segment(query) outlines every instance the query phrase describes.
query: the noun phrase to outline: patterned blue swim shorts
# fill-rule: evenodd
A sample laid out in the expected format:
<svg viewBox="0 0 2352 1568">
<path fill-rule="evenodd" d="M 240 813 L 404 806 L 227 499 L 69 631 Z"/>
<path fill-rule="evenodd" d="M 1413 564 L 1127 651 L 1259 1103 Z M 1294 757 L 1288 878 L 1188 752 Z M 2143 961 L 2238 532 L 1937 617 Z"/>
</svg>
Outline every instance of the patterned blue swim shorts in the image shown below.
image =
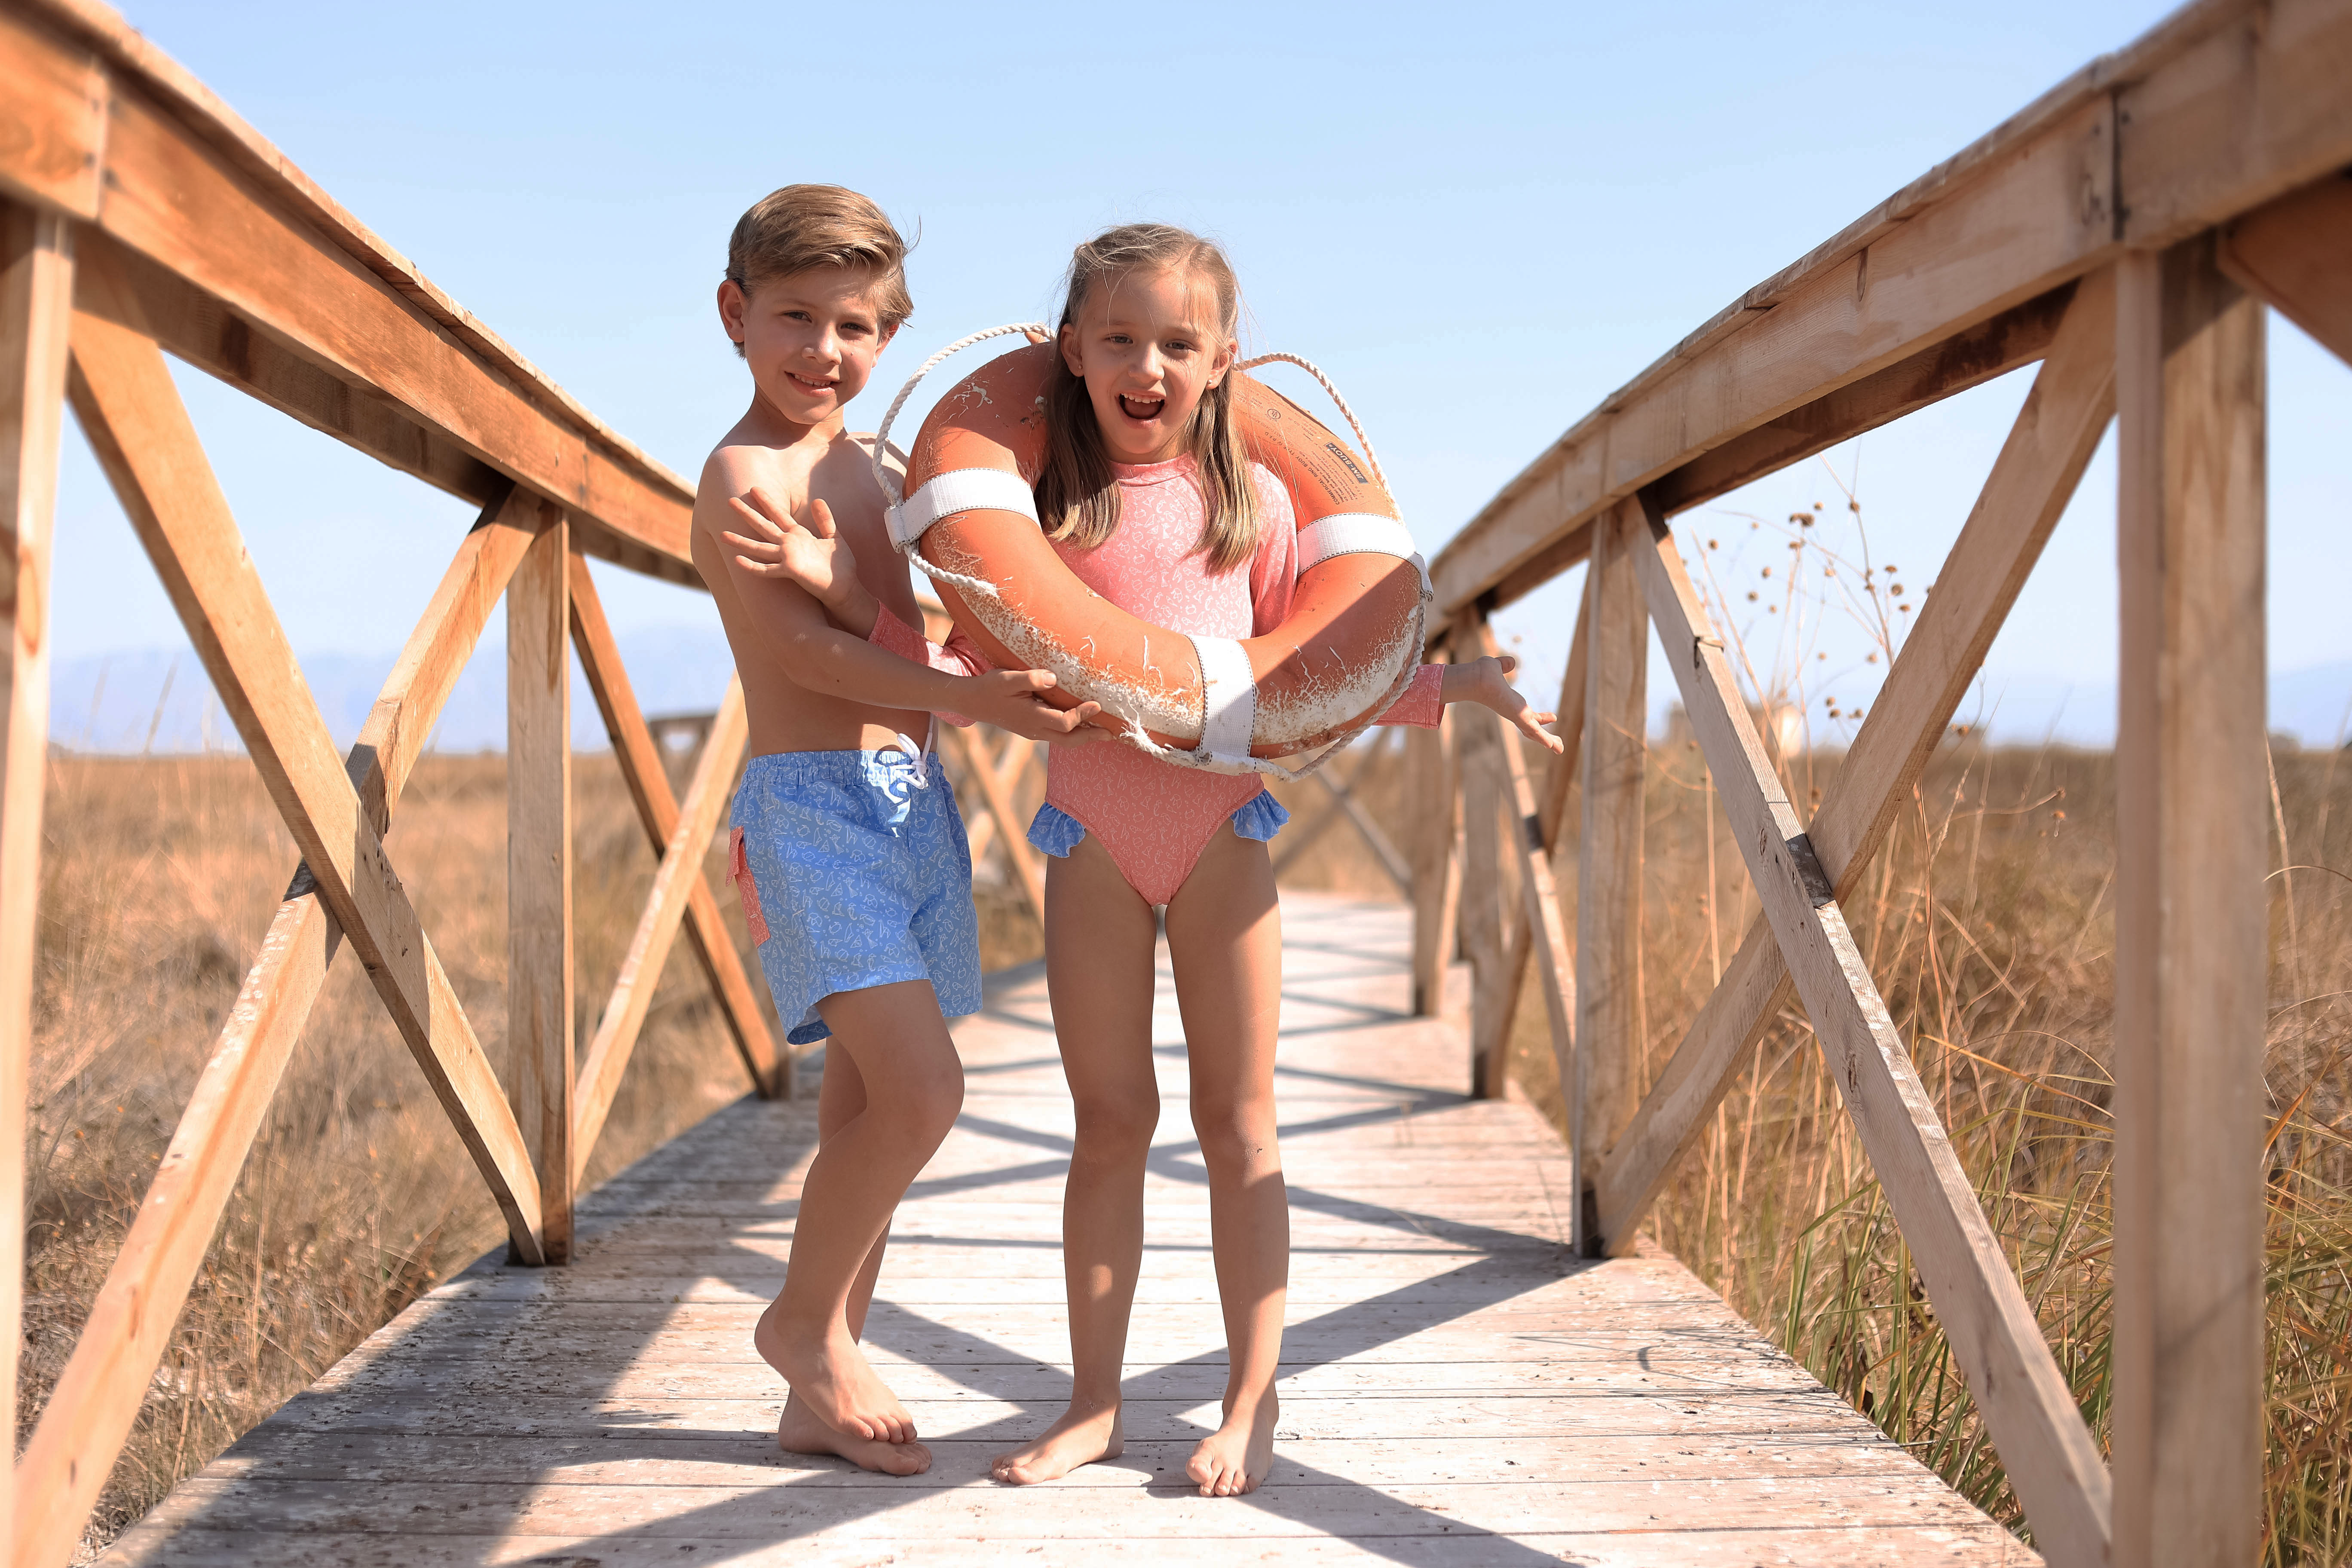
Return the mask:
<svg viewBox="0 0 2352 1568">
<path fill-rule="evenodd" d="M 793 1044 L 808 1044 L 831 1035 L 815 1005 L 828 995 L 908 980 L 929 980 L 944 1016 L 975 1014 L 982 1005 L 981 971 L 967 837 L 945 773 L 912 742 L 902 736 L 899 748 L 767 754 L 751 759 L 734 799 L 730 818 L 730 878 L 737 882 L 770 991 Z"/>
</svg>

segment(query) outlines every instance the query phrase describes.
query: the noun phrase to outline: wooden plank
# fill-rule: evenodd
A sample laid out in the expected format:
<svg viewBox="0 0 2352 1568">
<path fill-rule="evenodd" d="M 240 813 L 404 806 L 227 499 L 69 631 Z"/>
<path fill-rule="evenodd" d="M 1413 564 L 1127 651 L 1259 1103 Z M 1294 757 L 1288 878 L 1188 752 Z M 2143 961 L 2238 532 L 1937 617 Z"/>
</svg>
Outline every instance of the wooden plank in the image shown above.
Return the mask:
<svg viewBox="0 0 2352 1568">
<path fill-rule="evenodd" d="M 1705 503 L 1753 480 L 2031 363 L 2044 355 L 2073 296 L 2072 284 L 2051 290 L 1754 428 L 1683 464 L 1651 486 L 1654 502 L 1669 516 Z"/>
<path fill-rule="evenodd" d="M 1311 776 L 1333 798 L 1333 812 L 1324 820 L 1343 819 L 1352 825 L 1401 895 L 1409 901 L 1413 895 L 1412 869 L 1385 832 L 1354 798 L 1352 791 L 1361 784 L 1386 752 L 1391 730 L 1383 730 L 1377 734 L 1355 767 L 1348 785 L 1338 784 L 1327 771 L 1319 771 Z"/>
<path fill-rule="evenodd" d="M 1839 897 L 1845 897 L 1890 831 L 2068 501 L 2111 416 L 2114 405 L 2114 287 L 2111 268 L 2085 278 L 1973 508 L 1880 692 L 1808 828 L 1814 850 Z M 1759 916 L 1624 1133 L 1607 1151 L 1597 1188 L 1604 1244 L 1614 1256 L 1631 1253 L 1639 1226 L 1677 1162 L 1700 1135 L 1740 1066 L 1794 995 L 1769 922 Z"/>
<path fill-rule="evenodd" d="M 536 1257 L 537 1194 L 527 1151 L 487 1058 L 342 767 L 155 344 L 108 321 L 76 310 L 69 392 L 77 415 L 205 666 L 207 673 L 301 850 L 308 868 L 493 1194 L 524 1257 Z"/>
<path fill-rule="evenodd" d="M 1045 917 L 1045 872 L 1038 852 L 1027 840 L 1024 823 L 1020 822 L 1005 784 L 990 765 L 984 748 L 976 742 L 974 730 L 935 721 L 935 734 L 956 752 L 964 775 L 978 784 L 986 811 L 996 820 L 998 838 L 1012 862 L 1020 885 L 1042 927 Z"/>
<path fill-rule="evenodd" d="M 1555 1062 L 1563 1086 L 1578 1082 L 1574 1029 L 1577 1003 L 1574 974 L 1575 956 L 1555 885 L 1548 846 L 1544 843 L 1536 792 L 1526 767 L 1521 740 L 1515 727 L 1496 715 L 1507 795 L 1522 830 L 1514 836 L 1519 854 L 1521 898 L 1517 924 L 1520 931 L 1539 933 L 1539 939 L 1527 942 L 1534 949 Z M 1504 1054 L 1499 1053 L 1483 1063 L 1478 1090 L 1488 1099 L 1501 1097 Z M 1526 972 L 1515 942 L 1510 984 L 1515 994 Z"/>
<path fill-rule="evenodd" d="M 2043 293 L 2110 258 L 2116 248 L 2112 184 L 2115 152 L 2112 106 L 2104 95 L 2092 95 L 2011 153 L 1975 167 L 1952 189 L 1939 188 L 1866 243 L 1762 299 L 1754 290 L 1719 336 L 1664 358 L 1564 436 L 1465 527 L 1431 563 L 1439 613 L 1453 616 L 1528 560 L 1645 486 L 1717 447 Z"/>
<path fill-rule="evenodd" d="M 1638 505 L 1622 507 L 1596 525 L 1584 616 L 1590 626 L 1582 760 L 1581 816 L 1575 952 L 1575 1078 L 1564 1082 L 1576 1172 L 1578 1249 L 1597 1251 L 1600 1237 L 1591 1195 L 1604 1152 L 1620 1134 L 1636 1106 L 1646 1031 L 1640 966 L 1645 776 L 1648 753 L 1646 685 L 1650 611 L 1644 607 L 1641 570 L 1648 528 Z"/>
<path fill-rule="evenodd" d="M 1457 920 L 1462 954 L 1471 964 L 1470 1045 L 1473 1085 L 1495 1080 L 1496 1073 L 1487 1066 L 1507 1054 L 1507 1035 L 1514 1000 L 1507 934 L 1516 891 L 1508 884 L 1500 817 L 1502 810 L 1500 741 L 1490 725 L 1468 722 L 1465 714 L 1457 731 L 1460 805 L 1463 818 L 1462 871 Z"/>
<path fill-rule="evenodd" d="M 306 873 L 298 872 L 294 888 L 281 904 L 53 1391 L 24 1464 L 27 1480 L 61 1497 L 43 1541 L 70 1546 L 131 1429 L 259 1127 L 342 937 Z M 467 535 L 396 663 L 345 765 L 364 808 L 380 831 L 389 819 L 415 762 L 509 576 L 534 535 L 541 501 L 520 495 L 491 509 Z"/>
<path fill-rule="evenodd" d="M 2352 363 L 2352 276 L 2347 276 L 2345 258 L 2352 255 L 2352 173 L 2340 173 L 2283 197 L 2232 222 L 2222 230 L 2218 264 L 2229 278 L 2283 314 L 2348 363 Z"/>
<path fill-rule="evenodd" d="M 1549 756 L 1534 821 L 1547 863 L 1546 877 L 1557 888 L 1556 866 L 1568 795 L 1580 760 L 1589 675 L 1588 595 L 1580 595 L 1553 729 L 1564 742 L 1562 751 Z M 1513 922 L 1509 953 L 1510 987 L 1506 994 L 1506 1016 L 1498 1029 L 1505 1041 L 1511 1037 L 1528 967 L 1536 951 L 1538 927 L 1529 919 L 1529 906 L 1523 900 Z M 1508 1089 L 1504 1062 L 1486 1063 L 1473 1091 L 1485 1098 L 1502 1098 Z M 1572 999 L 1573 971 L 1563 971 L 1564 982 Z M 1556 1037 L 1555 1053 L 1564 1069 L 1568 1059 Z M 1495 647 L 1490 631 L 1485 639 L 1490 650 Z M 1573 1079 L 1563 1076 L 1559 1082 L 1570 1085 Z M 1572 963 L 1573 942 L 1566 950 Z"/>
<path fill-rule="evenodd" d="M 2116 258 L 2124 246 L 2161 243 L 2229 218 L 2352 163 L 2352 108 L 2339 86 L 2352 72 L 2352 6 L 2344 0 L 2210 0 L 2186 7 L 2119 54 L 2094 61 L 2024 110 L 1729 306 L 1566 432 L 1505 487 L 1432 562 L 1440 616 L 1452 616 L 1506 581 L 1519 593 L 1533 585 L 1516 573 L 1629 493 L 1738 437 Z"/>
<path fill-rule="evenodd" d="M 1454 942 L 1460 861 L 1455 851 L 1460 834 L 1455 787 L 1454 731 L 1449 715 L 1435 729 L 1413 729 L 1406 738 L 1406 786 L 1412 857 L 1413 899 L 1412 1010 L 1415 1016 L 1437 1016 L 1444 1004 L 1444 982 Z"/>
<path fill-rule="evenodd" d="M 0 10 L 0 193 L 80 219 L 96 216 L 102 196 L 101 151 L 104 140 L 107 81 L 100 61 L 89 48 L 59 47 L 53 37 L 23 16 Z"/>
<path fill-rule="evenodd" d="M 505 1083 L 537 1176 L 541 1209 L 540 1255 L 551 1266 L 571 1260 L 574 1163 L 572 1151 L 574 1054 L 571 689 L 568 525 L 559 512 L 548 521 L 507 586 L 508 1010 Z"/>
<path fill-rule="evenodd" d="M 740 679 L 732 678 L 702 751 L 638 924 L 580 1070 L 573 1153 L 575 1181 L 582 1174 L 604 1124 L 694 889 L 705 888 L 702 867 L 717 826 L 730 802 L 748 737 L 748 722 Z"/>
<path fill-rule="evenodd" d="M 114 20 L 121 37 L 64 5 L 12 7 L 14 68 L 50 80 L 102 82 L 103 126 L 90 137 L 87 98 L 55 90 L 13 102 L 15 141 L 0 155 L 1 178 L 44 200 L 36 173 L 83 142 L 97 158 L 88 175 L 105 198 L 79 213 L 106 235 L 203 293 L 244 333 L 257 334 L 331 374 L 350 400 L 388 399 L 433 440 L 449 448 L 412 471 L 446 476 L 470 458 L 563 503 L 634 566 L 698 585 L 687 550 L 692 488 L 611 432 L 377 241 L 191 81 L 159 70 L 160 57 Z M 138 330 L 221 338 L 223 328 L 158 311 Z M 207 368 L 235 365 L 236 345 L 225 342 Z M 310 422 L 341 435 L 331 409 Z M 83 310 L 110 309 L 100 296 L 77 302 Z"/>
<path fill-rule="evenodd" d="M 1737 685 L 1725 648 L 1685 570 L 1663 518 L 1653 517 L 1653 549 L 1641 556 L 1643 587 L 1730 824 L 1828 1063 L 1948 1340 L 2045 1556 L 2059 1564 L 2107 1563 L 2110 1491 L 2108 1474 L 2023 1294 L 1868 973 L 1829 883 L 1773 769 Z"/>
<path fill-rule="evenodd" d="M 677 806 L 661 752 L 639 708 L 586 561 L 575 553 L 570 564 L 569 600 L 574 646 L 620 767 L 656 858 L 664 852 L 677 826 Z M 763 1098 L 790 1098 L 793 1091 L 791 1060 L 772 1035 L 709 885 L 698 878 L 688 889 L 687 930 L 690 944 L 718 999 L 731 1038 L 756 1091 Z"/>
<path fill-rule="evenodd" d="M 2210 234 L 2127 263 L 2118 276 L 2116 335 L 2121 658 L 2117 752 L 2115 1458 L 2118 1561 L 2180 1565 L 2245 1556 L 2263 1521 L 2263 1067 L 2268 977 L 2264 584 L 2264 327 L 2261 304 L 2221 274 Z"/>
<path fill-rule="evenodd" d="M 33 1036 L 44 798 L 48 753 L 50 630 L 49 566 L 66 381 L 74 262 L 71 228 L 63 217 L 0 202 L 0 1414 L 15 1431 L 25 1274 L 25 1116 Z M 0 1540 L 14 1540 L 16 1494 L 9 1476 L 0 1476 Z"/>
<path fill-rule="evenodd" d="M 2117 92 L 2120 239 L 2141 250 L 2178 241 L 2352 163 L 2352 6 L 2340 0 L 2268 0 L 2212 8 L 2190 42 L 2160 68 L 2122 81 Z"/>
</svg>

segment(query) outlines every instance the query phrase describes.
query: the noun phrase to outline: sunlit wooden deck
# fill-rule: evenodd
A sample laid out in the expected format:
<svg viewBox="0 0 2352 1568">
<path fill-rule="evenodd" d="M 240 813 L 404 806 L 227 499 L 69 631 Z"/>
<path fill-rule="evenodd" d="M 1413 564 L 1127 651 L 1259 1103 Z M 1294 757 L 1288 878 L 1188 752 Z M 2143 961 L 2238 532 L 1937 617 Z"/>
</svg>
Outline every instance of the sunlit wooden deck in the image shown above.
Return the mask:
<svg viewBox="0 0 2352 1568">
<path fill-rule="evenodd" d="M 1067 1391 L 1056 1220 L 1070 1122 L 1040 976 L 1014 975 L 958 1033 L 971 1076 L 963 1121 L 901 1211 L 869 1342 L 938 1455 L 928 1476 L 889 1480 L 772 1448 L 780 1386 L 749 1348 L 752 1318 L 782 1283 L 814 1101 L 742 1102 L 646 1159 L 583 1202 L 579 1261 L 544 1271 L 484 1262 L 430 1294 L 157 1509 L 102 1561 L 111 1564 L 567 1564 L 1386 1561 L 1414 1563 L 2026 1563 L 2031 1555 L 1784 1357 L 1668 1257 L 1578 1264 L 1568 1256 L 1559 1144 L 1525 1106 L 1465 1099 L 1467 1051 L 1451 1028 L 1404 1016 L 1409 921 L 1402 908 L 1291 896 L 1281 1084 L 1296 1243 L 1278 1459 L 1268 1486 L 1246 1500 L 1202 1500 L 1181 1481 L 1188 1448 L 1213 1421 L 1223 1375 L 1202 1167 L 1188 1137 L 1181 1034 L 1164 980 L 1160 1045 L 1166 1110 L 1150 1190 L 1150 1253 L 1129 1356 L 1130 1443 L 1124 1458 L 1048 1488 L 1013 1491 L 985 1479 L 989 1456 L 1049 1420 Z"/>
</svg>

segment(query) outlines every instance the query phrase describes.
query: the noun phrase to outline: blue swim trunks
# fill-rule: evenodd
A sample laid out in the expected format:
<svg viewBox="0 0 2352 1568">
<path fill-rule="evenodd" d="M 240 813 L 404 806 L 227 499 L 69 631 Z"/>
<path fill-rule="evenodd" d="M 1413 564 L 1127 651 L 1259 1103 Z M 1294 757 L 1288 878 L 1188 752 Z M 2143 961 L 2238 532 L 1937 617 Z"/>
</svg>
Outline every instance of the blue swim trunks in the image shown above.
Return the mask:
<svg viewBox="0 0 2352 1568">
<path fill-rule="evenodd" d="M 808 1044 L 831 1035 L 815 1005 L 834 994 L 920 978 L 930 981 L 944 1016 L 975 1014 L 982 1005 L 981 971 L 967 837 L 948 781 L 935 761 L 902 736 L 900 748 L 768 754 L 751 759 L 735 796 L 730 817 L 730 877 L 737 881 L 765 976 L 791 1044 Z"/>
</svg>

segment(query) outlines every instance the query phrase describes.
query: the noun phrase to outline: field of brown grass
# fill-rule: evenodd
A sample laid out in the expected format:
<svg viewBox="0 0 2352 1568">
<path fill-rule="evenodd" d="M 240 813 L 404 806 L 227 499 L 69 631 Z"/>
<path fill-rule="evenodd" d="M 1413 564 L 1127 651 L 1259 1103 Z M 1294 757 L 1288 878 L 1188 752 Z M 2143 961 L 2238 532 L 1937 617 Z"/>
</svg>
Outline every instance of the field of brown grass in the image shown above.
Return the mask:
<svg viewBox="0 0 2352 1568">
<path fill-rule="evenodd" d="M 1964 741 L 1944 750 L 1849 916 L 2095 1430 L 2105 1438 L 2112 762 L 2101 753 L 1988 750 Z M 37 1409 L 121 1236 L 295 858 L 247 763 L 227 758 L 58 761 L 52 775 L 33 1096 L 26 1406 Z M 349 958 L 339 961 L 106 1498 L 95 1542 L 319 1373 L 422 1288 L 498 1242 L 497 1218 L 437 1107 Z M 1652 1221 L 1654 1235 L 1919 1457 L 2003 1518 L 2016 1510 L 1801 1017 L 1778 1021 Z M 2280 753 L 2274 836 L 2273 878 L 2270 1563 L 2336 1563 L 2352 1557 L 2352 756 Z M 1649 787 L 1643 964 L 1649 1068 L 1669 1054 L 1757 909 L 1693 751 L 1656 747 Z M 390 844 L 483 1042 L 496 1059 L 503 1036 L 503 761 L 430 757 L 412 782 Z M 748 1086 L 688 956 L 675 956 L 596 1159 L 593 1182 L 744 1092 Z M 609 758 L 581 758 L 576 835 L 581 1026 L 592 1028 L 655 864 Z M 1392 898 L 1395 889 L 1349 829 L 1328 831 L 1286 874 L 1292 885 Z M 1516 1089 L 1560 1120 L 1542 1006 L 1529 995 L 1511 1046 Z M 983 881 L 983 931 L 992 968 L 1035 956 L 1037 931 L 1017 899 Z M 1404 842 L 1398 755 L 1369 770 L 1360 797 Z M 1313 784 L 1283 786 L 1297 834 L 1330 807 Z M 1790 764 L 1799 800 L 1836 762 L 1824 754 Z M 1573 841 L 1559 863 L 1572 898 Z"/>
</svg>

